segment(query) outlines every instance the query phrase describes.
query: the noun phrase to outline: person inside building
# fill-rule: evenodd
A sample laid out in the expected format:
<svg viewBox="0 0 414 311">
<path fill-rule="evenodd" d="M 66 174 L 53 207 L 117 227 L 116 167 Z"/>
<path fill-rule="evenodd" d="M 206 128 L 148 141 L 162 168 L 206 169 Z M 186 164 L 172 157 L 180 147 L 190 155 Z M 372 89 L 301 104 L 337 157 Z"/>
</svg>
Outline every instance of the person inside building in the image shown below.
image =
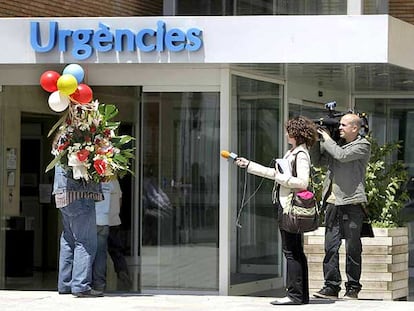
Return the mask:
<svg viewBox="0 0 414 311">
<path fill-rule="evenodd" d="M 108 251 L 112 260 L 117 277 L 117 290 L 131 290 L 132 286 L 132 283 L 127 263 L 123 253 L 124 248 L 121 237 L 121 225 L 120 210 L 122 203 L 122 191 L 118 179 L 112 180 L 110 207 L 109 212 L 109 226 L 108 247 Z"/>
<path fill-rule="evenodd" d="M 97 236 L 97 247 L 95 259 L 93 265 L 93 269 L 92 286 L 95 291 L 101 294 L 105 291 L 106 287 L 107 258 L 109 229 L 109 213 L 111 200 L 112 184 L 111 180 L 107 182 L 102 182 L 102 191 L 104 196 L 104 200 L 96 203 L 96 214 Z"/>
</svg>

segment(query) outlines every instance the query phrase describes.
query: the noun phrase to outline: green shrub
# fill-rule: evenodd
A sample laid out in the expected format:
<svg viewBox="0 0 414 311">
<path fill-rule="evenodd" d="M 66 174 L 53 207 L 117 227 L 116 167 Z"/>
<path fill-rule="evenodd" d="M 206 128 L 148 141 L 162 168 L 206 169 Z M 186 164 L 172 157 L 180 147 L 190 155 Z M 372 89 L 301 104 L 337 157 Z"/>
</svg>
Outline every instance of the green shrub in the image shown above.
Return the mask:
<svg viewBox="0 0 414 311">
<path fill-rule="evenodd" d="M 392 142 L 379 145 L 377 141 L 371 137 L 367 137 L 371 144 L 371 157 L 367 168 L 366 177 L 366 192 L 368 201 L 367 206 L 368 213 L 373 226 L 378 227 L 390 228 L 402 226 L 404 222 L 401 217 L 401 211 L 404 206 L 409 200 L 409 196 L 406 188 L 406 184 L 408 180 L 408 174 L 404 162 L 400 160 L 392 161 L 391 156 L 394 152 L 399 152 L 401 148 L 400 142 Z"/>
</svg>

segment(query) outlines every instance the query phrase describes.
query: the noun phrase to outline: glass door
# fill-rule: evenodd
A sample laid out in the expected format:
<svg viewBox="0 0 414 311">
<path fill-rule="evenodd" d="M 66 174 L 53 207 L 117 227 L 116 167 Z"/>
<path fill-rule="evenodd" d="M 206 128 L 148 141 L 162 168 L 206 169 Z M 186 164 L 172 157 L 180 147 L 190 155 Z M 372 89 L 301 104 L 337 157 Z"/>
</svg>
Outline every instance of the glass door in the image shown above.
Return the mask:
<svg viewBox="0 0 414 311">
<path fill-rule="evenodd" d="M 144 92 L 142 97 L 140 149 L 140 182 L 141 186 L 140 203 L 142 231 L 141 252 L 141 287 L 143 292 L 148 291 L 218 291 L 218 255 L 219 157 L 219 92 Z"/>
<path fill-rule="evenodd" d="M 235 223 L 232 240 L 237 242 L 232 243 L 231 258 L 231 294 L 246 294 L 283 286 L 282 279 L 282 256 L 277 219 L 277 209 L 272 205 L 271 194 L 274 182 L 252 175 L 246 174 L 246 170 L 236 169 L 237 173 L 237 198 L 232 211 Z M 271 166 L 274 158 L 278 157 L 283 153 L 280 149 L 282 137 L 282 98 L 283 90 L 281 85 L 238 76 L 232 76 L 232 114 L 237 117 L 232 129 L 233 137 L 237 137 L 237 151 L 239 155 L 266 166 Z"/>
</svg>

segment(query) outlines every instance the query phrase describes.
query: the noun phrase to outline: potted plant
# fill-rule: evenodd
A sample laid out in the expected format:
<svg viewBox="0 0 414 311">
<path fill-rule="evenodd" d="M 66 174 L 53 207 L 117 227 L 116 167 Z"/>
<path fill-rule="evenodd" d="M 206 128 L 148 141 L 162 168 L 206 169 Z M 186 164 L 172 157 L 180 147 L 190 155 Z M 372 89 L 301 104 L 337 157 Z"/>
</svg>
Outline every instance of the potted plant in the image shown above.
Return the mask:
<svg viewBox="0 0 414 311">
<path fill-rule="evenodd" d="M 366 174 L 366 192 L 368 201 L 366 207 L 375 237 L 362 239 L 363 250 L 361 283 L 363 287 L 358 296 L 363 299 L 377 299 L 392 300 L 408 298 L 408 231 L 401 216 L 401 211 L 410 198 L 405 187 L 408 180 L 408 175 L 403 161 L 392 161 L 391 157 L 402 148 L 399 142 L 386 143 L 381 145 L 372 137 L 367 137 L 371 143 L 371 155 Z M 324 234 L 325 228 L 320 227 L 317 231 L 305 234 L 305 251 L 307 255 L 309 264 L 309 273 L 310 291 L 318 291 L 323 285 L 322 263 L 324 255 Z M 324 176 L 324 170 L 315 167 L 314 187 L 316 191 L 320 193 Z M 340 266 L 342 278 L 346 281 L 344 256 L 345 252 L 343 244 L 340 251 Z"/>
</svg>

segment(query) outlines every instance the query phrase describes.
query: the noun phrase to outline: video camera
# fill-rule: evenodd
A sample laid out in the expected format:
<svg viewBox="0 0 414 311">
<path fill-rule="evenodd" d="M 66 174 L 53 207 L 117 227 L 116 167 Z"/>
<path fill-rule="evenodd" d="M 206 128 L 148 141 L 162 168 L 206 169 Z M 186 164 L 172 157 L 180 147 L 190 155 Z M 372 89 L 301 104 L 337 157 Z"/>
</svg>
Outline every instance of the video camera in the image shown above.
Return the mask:
<svg viewBox="0 0 414 311">
<path fill-rule="evenodd" d="M 325 107 L 328 111 L 328 115 L 322 118 L 313 120 L 318 127 L 323 129 L 327 131 L 330 135 L 334 141 L 338 142 L 340 139 L 339 127 L 340 123 L 340 118 L 345 115 L 349 113 L 353 113 L 355 112 L 351 111 L 339 113 L 335 113 L 336 101 L 332 101 L 325 104 Z M 361 124 L 360 135 L 364 137 L 368 134 L 369 130 L 368 125 L 368 121 L 366 113 L 356 113 L 361 119 Z"/>
</svg>

